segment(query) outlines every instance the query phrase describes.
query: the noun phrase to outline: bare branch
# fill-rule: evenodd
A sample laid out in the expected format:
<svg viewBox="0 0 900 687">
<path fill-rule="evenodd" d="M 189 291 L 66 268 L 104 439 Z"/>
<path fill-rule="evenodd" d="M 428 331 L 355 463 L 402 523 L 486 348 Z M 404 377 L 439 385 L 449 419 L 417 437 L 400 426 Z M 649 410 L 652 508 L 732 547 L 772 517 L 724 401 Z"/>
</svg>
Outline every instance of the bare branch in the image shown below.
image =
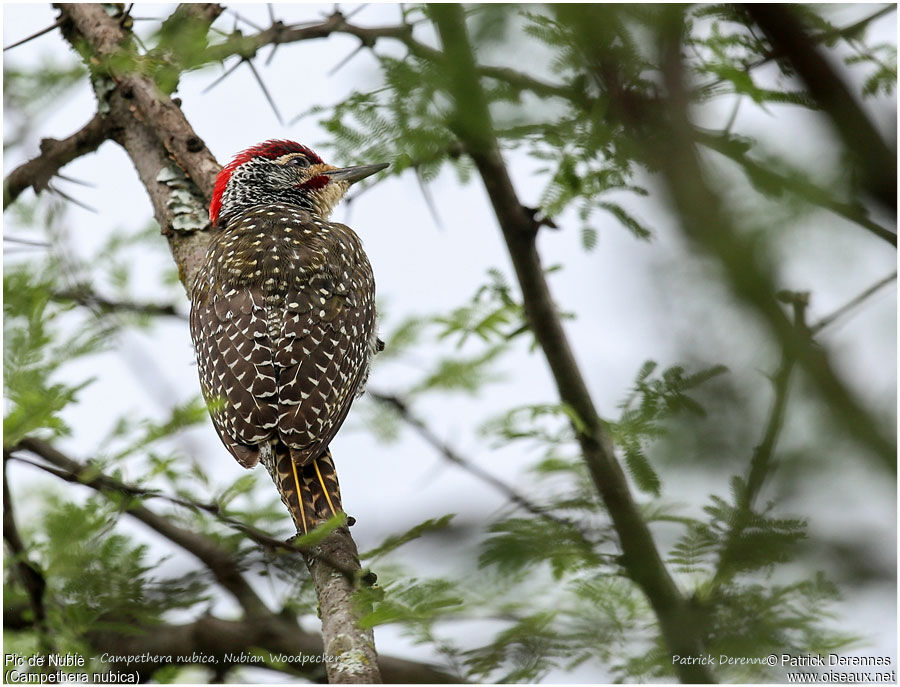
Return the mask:
<svg viewBox="0 0 900 687">
<path fill-rule="evenodd" d="M 76 288 L 52 293 L 52 299 L 59 301 L 71 301 L 87 307 L 96 308 L 106 312 L 125 312 L 157 316 L 172 316 L 186 321 L 187 317 L 171 304 L 142 303 L 126 301 L 114 301 L 100 296 L 87 287 L 83 286 Z"/>
<path fill-rule="evenodd" d="M 391 408 L 430 445 L 434 448 L 441 457 L 489 485 L 502 494 L 511 502 L 533 514 L 580 533 L 586 543 L 591 544 L 590 538 L 578 525 L 564 518 L 557 516 L 533 502 L 505 482 L 479 467 L 476 463 L 464 457 L 445 441 L 441 440 L 425 422 L 413 412 L 405 401 L 396 396 L 369 389 L 365 393 L 379 403 Z"/>
<path fill-rule="evenodd" d="M 47 189 L 51 178 L 58 173 L 59 169 L 79 157 L 94 151 L 111 136 L 110 124 L 107 118 L 96 113 L 93 118 L 78 131 L 65 139 L 59 140 L 48 138 L 43 139 L 40 144 L 41 154 L 13 170 L 4 181 L 4 211 L 27 187 L 32 187 L 36 193 Z"/>
<path fill-rule="evenodd" d="M 895 270 L 893 273 L 875 283 L 871 286 L 842 306 L 830 314 L 822 318 L 810 327 L 810 334 L 814 335 L 817 334 L 837 320 L 861 304 L 885 286 L 896 282 L 898 273 Z"/>
</svg>

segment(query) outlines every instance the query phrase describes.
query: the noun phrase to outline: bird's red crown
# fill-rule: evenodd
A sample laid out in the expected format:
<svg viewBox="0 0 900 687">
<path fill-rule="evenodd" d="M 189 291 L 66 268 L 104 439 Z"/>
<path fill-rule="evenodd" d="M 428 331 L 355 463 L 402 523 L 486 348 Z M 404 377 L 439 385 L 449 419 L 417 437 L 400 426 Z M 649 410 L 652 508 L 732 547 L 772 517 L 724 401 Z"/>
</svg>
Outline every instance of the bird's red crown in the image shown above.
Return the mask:
<svg viewBox="0 0 900 687">
<path fill-rule="evenodd" d="M 313 163 L 322 163 L 322 159 L 309 148 L 294 141 L 271 139 L 246 149 L 237 154 L 218 174 L 215 181 L 212 199 L 210 204 L 209 213 L 211 222 L 215 224 L 222 206 L 222 198 L 233 172 L 244 163 L 255 158 L 275 159 L 290 153 L 302 153 Z"/>
</svg>

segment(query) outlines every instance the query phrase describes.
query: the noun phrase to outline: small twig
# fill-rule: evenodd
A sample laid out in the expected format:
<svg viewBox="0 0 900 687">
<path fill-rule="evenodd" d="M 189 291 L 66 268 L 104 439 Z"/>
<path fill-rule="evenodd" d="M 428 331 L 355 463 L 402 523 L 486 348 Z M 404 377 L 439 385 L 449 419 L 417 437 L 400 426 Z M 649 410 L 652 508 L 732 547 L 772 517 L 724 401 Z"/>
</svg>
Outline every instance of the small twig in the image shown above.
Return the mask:
<svg viewBox="0 0 900 687">
<path fill-rule="evenodd" d="M 40 241 L 6 235 L 3 235 L 3 241 L 5 242 L 16 243 L 30 246 L 47 248 L 51 245 L 44 241 Z"/>
<path fill-rule="evenodd" d="M 236 19 L 245 23 L 255 30 L 258 31 L 263 31 L 263 29 L 258 25 L 239 14 L 234 10 L 229 7 L 226 11 L 234 16 Z"/>
<path fill-rule="evenodd" d="M 537 505 L 505 482 L 486 471 L 464 457 L 446 442 L 440 439 L 426 423 L 411 410 L 406 402 L 394 395 L 386 394 L 370 389 L 366 393 L 378 402 L 395 410 L 403 421 L 415 430 L 427 443 L 433 447 L 442 458 L 488 484 L 501 493 L 511 502 L 533 514 L 557 524 L 578 531 L 586 543 L 590 544 L 591 540 L 576 524 L 565 518 L 560 517 Z"/>
<path fill-rule="evenodd" d="M 344 66 L 356 55 L 367 46 L 362 43 L 358 46 L 345 57 L 341 60 L 333 67 L 329 70 L 327 74 L 329 77 L 334 75 L 340 68 Z"/>
<path fill-rule="evenodd" d="M 95 183 L 70 177 L 59 172 L 54 175 L 58 178 L 62 180 L 82 186 L 90 188 L 97 188 Z"/>
<path fill-rule="evenodd" d="M 736 101 L 724 129 L 726 133 L 730 132 L 736 120 L 743 98 L 743 94 L 738 94 L 736 97 Z"/>
<path fill-rule="evenodd" d="M 281 43 L 276 42 L 272 44 L 272 48 L 269 53 L 264 64 L 267 68 L 271 63 Z"/>
<path fill-rule="evenodd" d="M 369 3 L 363 3 L 358 5 L 354 10 L 345 16 L 346 21 L 350 20 L 360 12 L 367 7 Z"/>
<path fill-rule="evenodd" d="M 869 298 L 883 287 L 896 281 L 898 274 L 896 270 L 892 274 L 880 280 L 870 287 L 830 314 L 822 318 L 810 327 L 810 334 L 814 335 L 818 333 L 842 316 L 846 314 Z"/>
<path fill-rule="evenodd" d="M 71 301 L 87 307 L 97 307 L 108 312 L 128 312 L 158 316 L 170 316 L 185 320 L 187 316 L 182 313 L 172 304 L 142 303 L 126 301 L 114 301 L 98 295 L 86 287 L 79 287 L 66 290 L 53 292 L 52 299 L 59 301 Z"/>
</svg>

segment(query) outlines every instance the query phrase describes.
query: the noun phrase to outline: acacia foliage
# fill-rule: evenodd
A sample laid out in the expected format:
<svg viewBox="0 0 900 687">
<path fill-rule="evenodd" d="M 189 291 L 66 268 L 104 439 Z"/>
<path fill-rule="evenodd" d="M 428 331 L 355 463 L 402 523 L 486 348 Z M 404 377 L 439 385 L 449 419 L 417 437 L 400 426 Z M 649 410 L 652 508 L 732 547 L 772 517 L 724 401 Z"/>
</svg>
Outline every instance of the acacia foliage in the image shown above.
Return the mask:
<svg viewBox="0 0 900 687">
<path fill-rule="evenodd" d="M 620 561 L 616 534 L 578 452 L 579 417 L 572 409 L 549 396 L 544 402 L 500 408 L 475 429 L 488 448 L 520 451 L 529 463 L 515 482 L 525 485 L 529 510 L 511 505 L 470 535 L 454 529 L 454 513 L 423 513 L 422 522 L 362 555 L 379 574 L 379 586 L 359 591 L 368 626 L 395 625 L 413 641 L 430 646 L 462 679 L 528 682 L 588 665 L 620 680 L 672 679 L 674 669 L 650 608 Z M 180 440 L 187 428 L 208 420 L 197 398 L 155 420 L 124 412 L 90 451 L 90 470 L 129 483 L 135 489 L 76 496 L 60 493 L 39 499 L 40 516 L 22 527 L 26 551 L 7 551 L 8 563 L 28 559 L 46 578 L 45 619 L 37 627 L 21 581 L 7 564 L 4 607 L 21 613 L 21 625 L 9 635 L 10 650 L 98 651 L 89 638 L 163 625 L 183 613 L 199 615 L 219 592 L 208 570 L 171 575 L 121 528 L 133 503 L 151 503 L 175 523 L 213 538 L 246 569 L 273 580 L 277 602 L 289 614 L 312 615 L 316 604 L 311 582 L 296 558 L 267 551 L 234 525 L 235 521 L 274 534 L 287 532 L 285 518 L 270 485 L 255 472 L 221 485 Z M 734 389 L 761 400 L 786 391 L 700 356 L 700 362 L 663 366 L 650 358 L 636 370 L 614 416 L 603 418 L 634 487 L 640 492 L 644 518 L 660 530 L 662 554 L 701 620 L 705 646 L 712 655 L 756 656 L 826 652 L 845 646 L 853 639 L 833 629 L 828 614 L 840 591 L 805 555 L 806 515 L 774 500 L 760 504 L 746 467 L 754 445 L 730 445 L 724 463 L 735 472 L 684 515 L 665 490 L 679 433 L 717 434 L 722 412 L 708 407 L 722 398 L 740 408 Z M 501 69 L 484 75 L 483 82 L 502 147 L 531 155 L 544 186 L 536 208 L 566 231 L 578 231 L 586 251 L 597 249 L 598 223 L 611 219 L 639 240 L 652 241 L 658 231 L 631 208 L 651 193 L 653 168 L 634 149 L 605 92 L 587 76 L 586 59 L 564 14 L 545 8 L 478 7 L 468 12 L 469 29 L 479 55 L 490 57 L 526 50 L 540 56 L 521 79 Z M 126 330 L 159 326 L 146 310 L 103 307 L 96 299 L 79 308 L 59 293 L 102 293 L 119 303 L 135 300 L 129 288 L 129 254 L 139 240 L 158 250 L 154 227 L 135 238 L 116 234 L 87 265 L 66 265 L 57 206 L 42 197 L 34 207 L 20 202 L 18 222 L 48 240 L 49 254 L 11 260 L 4 277 L 6 415 L 4 447 L 17 456 L 16 444 L 28 435 L 54 441 L 80 433 L 60 416 L 91 380 L 71 379 L 65 365 L 115 345 Z M 499 267 L 488 272 L 481 287 L 449 312 L 395 318 L 380 365 L 398 364 L 423 349 L 432 352 L 417 378 L 388 390 L 402 405 L 372 401 L 362 407 L 373 435 L 389 442 L 411 427 L 407 410 L 455 395 L 472 395 L 503 379 L 506 355 L 525 349 L 541 365 L 517 286 Z M 411 169 L 427 185 L 449 164 L 464 185 L 474 183 L 474 169 L 447 119 L 447 66 L 429 56 L 386 54 L 375 50 L 383 81 L 333 106 L 310 109 L 330 134 L 334 157 L 348 163 L 390 159 L 396 175 Z M 777 104 L 809 109 L 816 105 L 748 19 L 731 6 L 711 5 L 689 10 L 684 40 L 695 105 L 730 96 L 757 107 Z M 753 192 L 798 212 L 837 196 L 867 213 L 853 180 L 818 179 L 759 149 L 755 140 L 729 128 L 695 131 L 698 143 L 734 159 Z M 651 40 L 660 11 L 652 6 L 610 6 L 597 39 L 609 42 L 632 97 L 651 100 L 659 95 L 661 66 Z M 803 20 L 824 47 L 847 46 L 846 63 L 866 66 L 859 95 L 893 93 L 896 74 L 893 46 L 868 44 L 864 25 L 848 33 L 808 7 Z M 147 54 L 165 92 L 175 89 L 181 69 L 202 67 L 207 38 L 168 25 Z M 417 539 L 445 536 L 455 547 L 454 564 L 435 576 L 422 573 L 401 546 Z M 15 72 L 6 80 L 10 103 L 25 110 L 46 96 Z M 717 667 L 722 680 L 770 679 L 778 675 L 763 664 Z M 84 76 L 77 68 L 41 68 L 41 82 L 57 87 Z M 702 469 L 722 447 L 698 442 L 700 455 L 685 457 L 680 469 Z M 481 623 L 489 638 L 474 645 L 453 629 L 461 620 Z M 428 8 L 404 7 L 402 21 L 428 28 Z M 803 453 L 780 455 L 781 469 L 810 469 Z M 171 270 L 156 275 L 173 302 L 179 298 Z M 753 70 L 772 61 L 778 70 L 774 85 Z M 183 670 L 169 666 L 154 676 L 163 681 L 184 677 Z M 763 481 L 777 479 L 773 460 L 765 465 Z M 650 345 L 647 358 L 663 356 Z"/>
</svg>

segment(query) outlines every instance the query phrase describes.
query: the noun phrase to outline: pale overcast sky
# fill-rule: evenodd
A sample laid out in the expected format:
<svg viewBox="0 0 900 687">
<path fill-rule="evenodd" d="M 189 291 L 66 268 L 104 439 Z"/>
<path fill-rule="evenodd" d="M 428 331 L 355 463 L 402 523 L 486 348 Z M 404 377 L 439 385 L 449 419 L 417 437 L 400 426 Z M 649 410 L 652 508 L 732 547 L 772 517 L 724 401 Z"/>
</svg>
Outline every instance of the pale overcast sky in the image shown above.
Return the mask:
<svg viewBox="0 0 900 687">
<path fill-rule="evenodd" d="M 672 365 L 694 344 L 706 362 L 766 374 L 778 361 L 760 338 L 760 331 L 744 324 L 743 316 L 704 318 L 705 262 L 691 258 L 664 205 L 623 197 L 623 203 L 657 233 L 654 242 L 638 242 L 610 218 L 598 218 L 599 244 L 591 254 L 583 250 L 573 213 L 555 219 L 564 231 L 543 233 L 539 244 L 545 264 L 565 265 L 551 280 L 559 306 L 579 316 L 566 326 L 601 413 L 611 417 L 644 359 Z M 379 299 L 387 305 L 386 329 L 408 314 L 445 312 L 463 303 L 484 281 L 487 268 L 498 267 L 511 279 L 511 266 L 480 182 L 461 187 L 448 169 L 429 187 L 444 228 L 436 227 L 412 174 L 382 182 L 334 216 L 359 232 L 375 269 Z M 492 516 L 505 501 L 489 487 L 449 465 L 408 431 L 394 446 L 376 444 L 353 414 L 332 445 L 347 510 L 359 520 L 353 532 L 362 551 L 426 518 L 454 511 L 467 524 Z M 161 418 L 173 402 L 183 402 L 198 392 L 196 369 L 186 323 L 167 319 L 148 335 L 128 333 L 112 352 L 73 364 L 66 371 L 73 378 L 100 377 L 65 414 L 76 434 L 59 444 L 78 458 L 86 459 L 114 418 L 100 411 L 111 406 Z M 828 313 L 894 269 L 896 254 L 882 242 L 830 215 L 819 213 L 787 228 L 780 244 L 782 287 L 813 291 L 810 321 Z M 527 493 L 536 490 L 525 469 L 535 458 L 516 447 L 492 451 L 472 429 L 510 405 L 557 400 L 544 360 L 521 347 L 503 363 L 505 378 L 475 398 L 445 395 L 418 405 L 417 412 L 464 454 Z M 220 73 L 215 68 L 184 76 L 178 92 L 186 117 L 222 164 L 242 148 L 268 138 L 291 138 L 315 147 L 329 138 L 312 117 L 281 126 L 245 65 L 208 93 L 201 93 Z M 878 560 L 896 561 L 895 488 L 865 461 L 848 461 L 840 475 L 833 467 L 794 491 L 798 513 L 810 515 L 810 532 L 864 532 L 884 545 Z M 65 220 L 78 256 L 90 256 L 112 231 L 141 229 L 151 217 L 151 207 L 125 153 L 111 142 L 66 167 L 64 174 L 96 184 L 91 188 L 63 185 L 100 211 L 98 215 L 70 206 Z M 332 76 L 327 73 L 358 45 L 356 39 L 341 37 L 283 47 L 262 74 L 286 122 L 313 105 L 337 103 L 353 89 L 364 89 L 380 80 L 375 62 L 365 50 Z M 839 371 L 868 403 L 894 405 L 896 381 L 896 291 L 890 286 L 825 337 Z M 790 149 L 797 159 L 830 169 L 837 162 L 825 127 L 811 114 L 773 105 L 767 115 L 747 102 L 738 113 L 735 129 L 762 139 L 773 152 Z M 889 584 L 847 597 L 839 607 L 842 627 L 870 638 L 862 653 L 896 655 L 896 590 Z M 92 116 L 96 102 L 86 82 L 33 125 L 30 138 L 3 161 L 6 173 L 37 151 L 40 136 L 67 137 Z M 700 482 L 695 472 L 663 471 L 664 498 L 697 515 L 709 491 L 725 494 L 732 463 Z M 224 484 L 242 473 L 207 425 L 188 434 L 198 458 Z M 4 5 L 4 46 L 54 22 L 55 15 L 49 5 Z M 404 360 L 375 367 L 370 385 L 389 392 L 416 378 L 435 349 L 430 346 Z M 55 32 L 5 54 L 8 63 L 25 68 L 47 58 L 59 63 L 75 57 Z M 507 155 L 516 186 L 525 204 L 536 205 L 543 185 L 534 161 L 519 153 Z M 426 544 L 410 547 L 413 564 L 426 572 L 447 575 L 450 553 Z M 429 657 L 428 648 L 412 647 L 391 627 L 377 628 L 379 650 L 412 657 Z M 333 10 L 331 5 L 276 5 L 276 13 L 286 24 L 317 19 Z M 353 18 L 363 26 L 396 23 L 399 9 L 392 4 L 372 4 Z M 135 262 L 137 295 L 153 300 L 158 261 L 154 255 L 151 267 Z M 731 100 L 711 103 L 698 117 L 710 126 L 721 126 L 730 113 Z M 265 5 L 230 6 L 262 27 L 269 21 Z M 552 674 L 554 680 L 602 680 L 605 676 L 589 665 L 573 675 Z M 761 429 L 769 395 L 759 392 L 748 420 Z M 895 15 L 889 14 L 875 27 L 884 40 L 896 42 Z M 136 6 L 135 16 L 164 17 L 173 5 Z M 35 473 L 15 465 L 11 479 L 35 479 Z M 850 19 L 868 12 L 859 6 L 838 10 Z M 229 30 L 234 20 L 226 15 L 216 25 Z M 5 232 L 23 234 L 27 231 L 7 222 Z M 377 49 L 401 51 L 386 42 Z M 481 631 L 468 628 L 470 641 Z"/>
</svg>

